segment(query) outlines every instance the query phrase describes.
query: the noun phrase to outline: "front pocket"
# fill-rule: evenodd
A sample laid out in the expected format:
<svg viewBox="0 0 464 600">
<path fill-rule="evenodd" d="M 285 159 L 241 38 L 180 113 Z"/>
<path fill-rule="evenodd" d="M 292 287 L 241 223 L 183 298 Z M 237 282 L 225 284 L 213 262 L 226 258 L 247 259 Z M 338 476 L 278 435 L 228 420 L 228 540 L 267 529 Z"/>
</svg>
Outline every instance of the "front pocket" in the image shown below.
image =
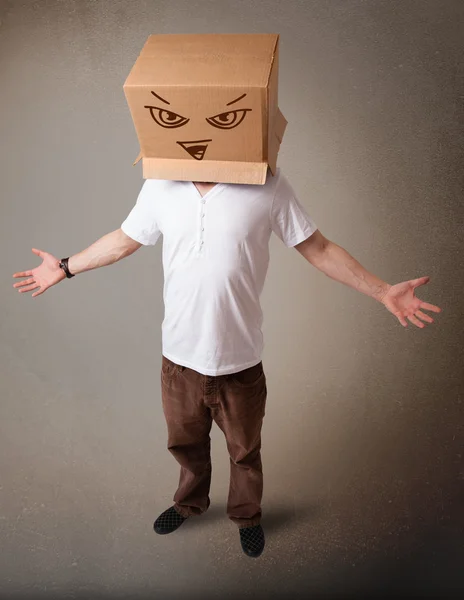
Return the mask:
<svg viewBox="0 0 464 600">
<path fill-rule="evenodd" d="M 163 356 L 162 362 L 161 373 L 161 378 L 163 382 L 170 380 L 178 371 L 178 366 L 174 363 Z"/>
<path fill-rule="evenodd" d="M 229 375 L 229 380 L 235 385 L 242 387 L 252 387 L 258 384 L 264 377 L 264 372 L 262 362 L 258 363 L 258 364 L 248 368 L 236 373 Z"/>
</svg>

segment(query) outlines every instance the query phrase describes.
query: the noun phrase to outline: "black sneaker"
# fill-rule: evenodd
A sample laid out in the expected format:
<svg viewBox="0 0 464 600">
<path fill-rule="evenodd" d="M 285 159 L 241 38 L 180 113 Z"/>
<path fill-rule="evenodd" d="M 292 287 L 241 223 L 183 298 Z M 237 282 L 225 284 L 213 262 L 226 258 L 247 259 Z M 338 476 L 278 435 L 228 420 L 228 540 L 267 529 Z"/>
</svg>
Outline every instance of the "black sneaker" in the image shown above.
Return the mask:
<svg viewBox="0 0 464 600">
<path fill-rule="evenodd" d="M 184 517 L 177 512 L 173 506 L 164 511 L 155 521 L 154 524 L 154 531 L 159 534 L 167 534 L 172 532 L 176 530 L 188 517 Z"/>
<path fill-rule="evenodd" d="M 260 556 L 264 548 L 265 543 L 264 532 L 261 525 L 259 524 L 254 526 L 239 528 L 241 545 L 244 553 L 251 557 L 256 557 Z"/>
</svg>

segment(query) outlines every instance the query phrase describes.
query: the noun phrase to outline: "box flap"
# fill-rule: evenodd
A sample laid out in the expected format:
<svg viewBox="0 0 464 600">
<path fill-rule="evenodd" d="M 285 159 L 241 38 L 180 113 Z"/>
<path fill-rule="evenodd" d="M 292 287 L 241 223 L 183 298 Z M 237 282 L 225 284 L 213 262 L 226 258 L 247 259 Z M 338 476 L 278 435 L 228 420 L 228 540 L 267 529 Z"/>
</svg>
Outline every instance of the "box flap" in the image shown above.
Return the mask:
<svg viewBox="0 0 464 600">
<path fill-rule="evenodd" d="M 189 181 L 199 181 L 225 183 L 252 184 L 258 184 L 262 185 L 266 182 L 267 163 L 228 161 L 195 161 L 160 158 L 142 158 L 143 178 Z"/>
<path fill-rule="evenodd" d="M 273 128 L 272 138 L 269 145 L 269 167 L 271 171 L 272 175 L 275 175 L 278 155 L 280 147 L 287 125 L 287 121 L 278 107 L 277 110 Z"/>
<path fill-rule="evenodd" d="M 142 151 L 140 151 L 135 161 L 133 162 L 133 166 L 135 166 L 142 158 Z"/>
<path fill-rule="evenodd" d="M 286 127 L 288 123 L 284 116 L 278 107 L 277 111 L 274 128 L 274 132 L 279 141 L 279 143 L 281 143 Z"/>
</svg>

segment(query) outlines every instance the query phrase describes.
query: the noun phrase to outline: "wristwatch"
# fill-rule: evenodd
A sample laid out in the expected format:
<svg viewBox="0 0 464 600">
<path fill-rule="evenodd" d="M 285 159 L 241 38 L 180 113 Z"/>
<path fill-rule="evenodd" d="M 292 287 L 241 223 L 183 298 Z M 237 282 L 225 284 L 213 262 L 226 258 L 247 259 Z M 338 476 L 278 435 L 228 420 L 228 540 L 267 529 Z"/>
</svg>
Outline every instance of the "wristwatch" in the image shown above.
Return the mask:
<svg viewBox="0 0 464 600">
<path fill-rule="evenodd" d="M 68 264 L 69 257 L 65 258 L 62 258 L 59 263 L 59 267 L 65 272 L 67 278 L 71 278 L 75 276 L 75 274 L 73 274 L 69 271 Z"/>
</svg>

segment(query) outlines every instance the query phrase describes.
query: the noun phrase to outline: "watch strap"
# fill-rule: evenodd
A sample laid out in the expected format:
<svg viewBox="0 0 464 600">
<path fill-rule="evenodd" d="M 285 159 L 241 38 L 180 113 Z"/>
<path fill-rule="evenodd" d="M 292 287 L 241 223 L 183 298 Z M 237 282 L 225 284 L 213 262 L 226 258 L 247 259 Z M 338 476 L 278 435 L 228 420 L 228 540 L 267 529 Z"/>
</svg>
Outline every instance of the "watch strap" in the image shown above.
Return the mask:
<svg viewBox="0 0 464 600">
<path fill-rule="evenodd" d="M 75 274 L 73 274 L 69 271 L 68 264 L 69 257 L 65 257 L 67 258 L 62 258 L 59 263 L 59 267 L 62 268 L 65 273 L 67 278 L 71 278 L 75 276 Z"/>
</svg>

